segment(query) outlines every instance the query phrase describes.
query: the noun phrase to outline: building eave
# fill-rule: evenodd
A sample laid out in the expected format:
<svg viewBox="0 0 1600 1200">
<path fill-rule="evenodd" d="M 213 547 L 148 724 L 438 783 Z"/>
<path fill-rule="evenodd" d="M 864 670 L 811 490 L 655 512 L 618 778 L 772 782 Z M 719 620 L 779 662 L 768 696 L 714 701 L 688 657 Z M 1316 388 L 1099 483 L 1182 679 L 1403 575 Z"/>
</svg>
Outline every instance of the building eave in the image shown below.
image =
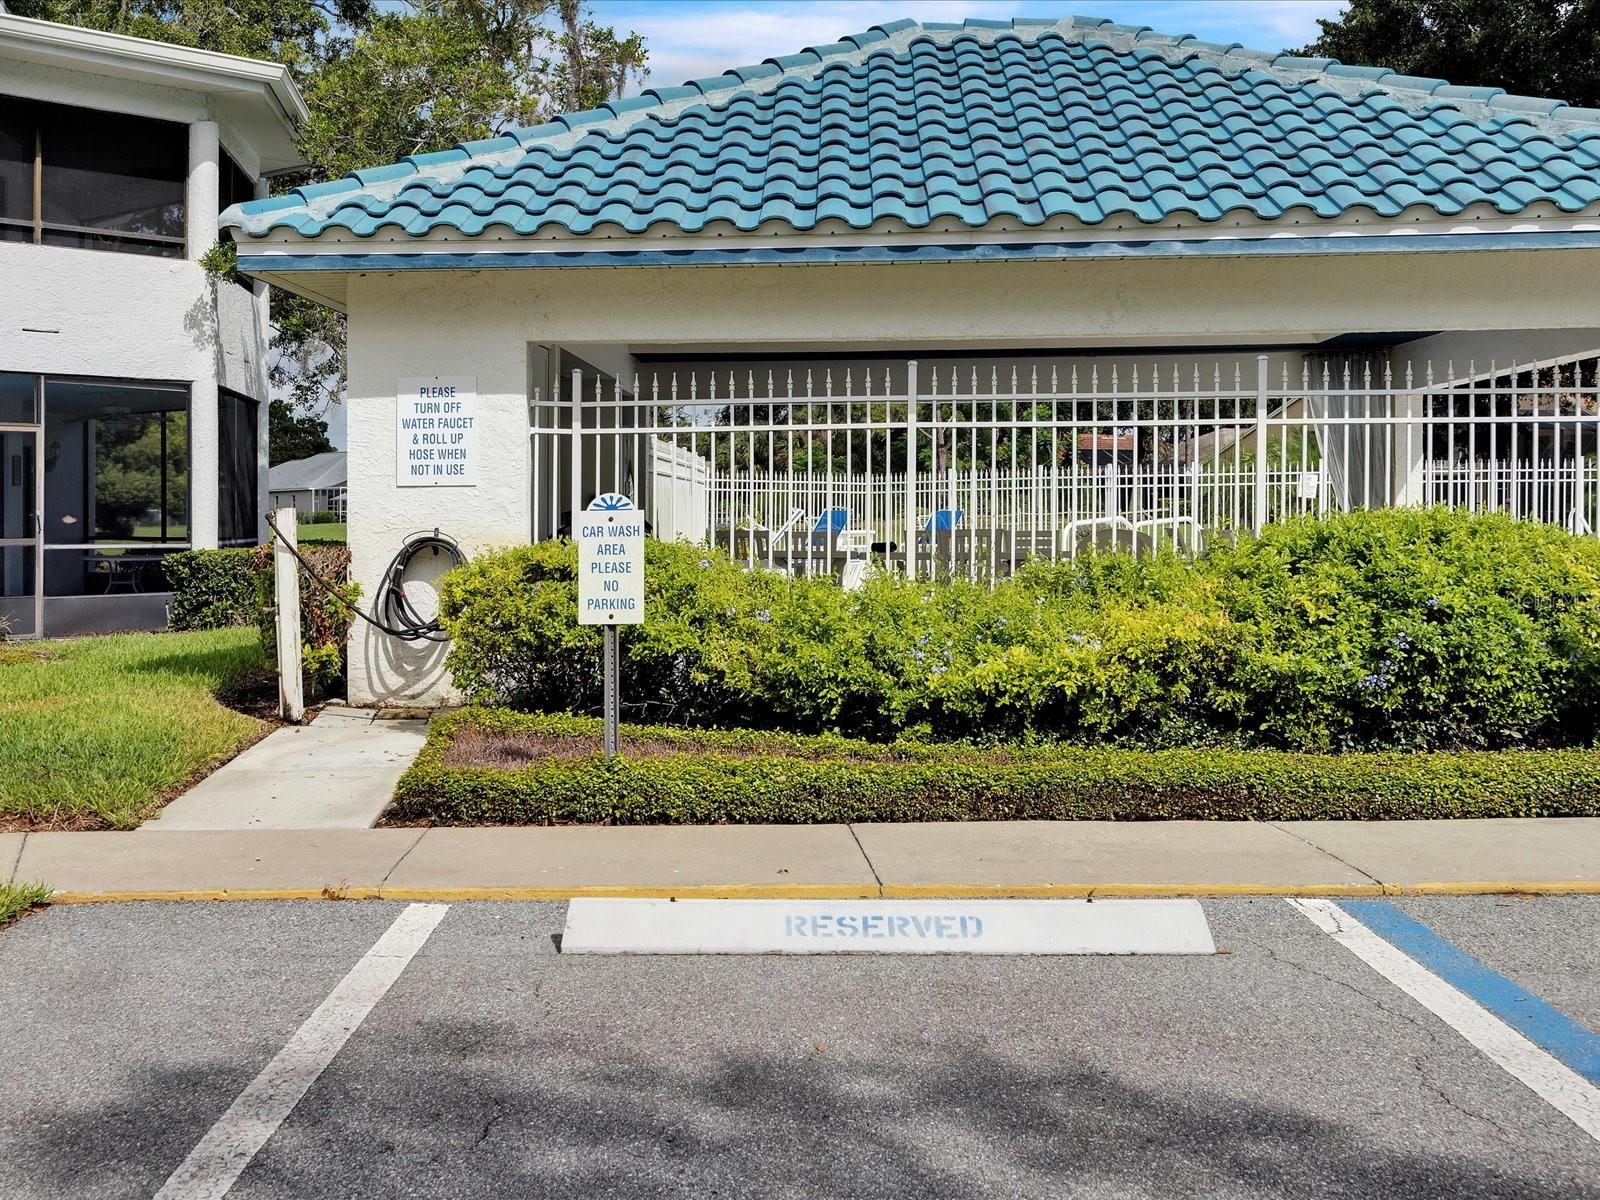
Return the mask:
<svg viewBox="0 0 1600 1200">
<path fill-rule="evenodd" d="M 287 68 L 276 63 L 0 13 L 0 58 L 204 94 L 218 104 L 258 145 L 265 171 L 280 171 L 304 165 L 294 146 L 296 133 L 310 113 Z"/>
<path fill-rule="evenodd" d="M 1418 254 L 1566 250 L 1600 251 L 1600 229 L 1510 234 L 1414 234 L 1407 236 L 1311 236 L 1288 238 L 1214 238 L 1202 240 L 1150 240 L 887 245 L 883 244 L 819 245 L 780 249 L 757 245 L 743 248 L 672 250 L 599 249 L 567 251 L 464 249 L 460 251 L 311 253 L 292 245 L 266 247 L 240 246 L 239 271 L 340 309 L 344 307 L 344 277 L 354 273 L 544 269 L 616 269 L 870 265 L 1219 258 L 1312 257 L 1401 253 Z"/>
</svg>

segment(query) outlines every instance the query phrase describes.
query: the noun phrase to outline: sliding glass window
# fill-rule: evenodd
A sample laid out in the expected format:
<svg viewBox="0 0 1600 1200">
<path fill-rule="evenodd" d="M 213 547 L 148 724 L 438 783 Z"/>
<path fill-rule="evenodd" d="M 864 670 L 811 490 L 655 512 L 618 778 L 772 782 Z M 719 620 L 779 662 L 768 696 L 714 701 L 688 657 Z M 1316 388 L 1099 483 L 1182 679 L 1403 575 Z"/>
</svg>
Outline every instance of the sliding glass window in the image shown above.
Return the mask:
<svg viewBox="0 0 1600 1200">
<path fill-rule="evenodd" d="M 0 239 L 175 257 L 184 255 L 187 130 L 183 124 L 0 95 Z"/>
<path fill-rule="evenodd" d="M 187 547 L 190 497 L 188 395 L 187 388 L 114 381 L 46 378 L 44 392 L 44 521 L 46 544 L 45 591 L 47 595 L 90 595 L 120 591 L 139 592 L 167 590 L 159 565 L 165 553 Z"/>
</svg>

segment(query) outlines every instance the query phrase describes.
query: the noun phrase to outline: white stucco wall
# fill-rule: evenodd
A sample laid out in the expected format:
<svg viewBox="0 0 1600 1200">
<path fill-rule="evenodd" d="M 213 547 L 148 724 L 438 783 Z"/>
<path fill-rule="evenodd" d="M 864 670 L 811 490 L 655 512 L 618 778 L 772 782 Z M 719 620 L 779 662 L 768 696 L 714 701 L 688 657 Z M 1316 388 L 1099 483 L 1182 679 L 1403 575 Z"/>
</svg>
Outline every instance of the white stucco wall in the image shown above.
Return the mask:
<svg viewBox="0 0 1600 1200">
<path fill-rule="evenodd" d="M 0 370 L 188 384 L 195 408 L 191 431 L 193 537 L 197 545 L 216 544 L 217 456 L 216 392 L 219 384 L 261 402 L 267 397 L 265 347 L 253 292 L 235 285 L 210 281 L 194 262 L 122 253 L 0 242 Z"/>
<path fill-rule="evenodd" d="M 609 369 L 627 368 L 629 353 L 710 347 L 726 351 L 852 350 L 957 347 L 1000 353 L 1009 347 L 1238 346 L 1252 356 L 1256 346 L 1312 343 L 1349 332 L 1517 330 L 1600 325 L 1599 256 L 1585 252 L 1549 251 L 1355 257 L 1096 261 L 1092 262 L 672 269 L 520 270 L 357 274 L 349 280 L 349 532 L 354 575 L 370 605 L 385 567 L 407 533 L 436 526 L 457 538 L 468 552 L 527 541 L 530 525 L 528 387 L 530 343 L 566 346 Z M 479 393 L 479 484 L 469 488 L 398 488 L 394 481 L 394 406 L 397 379 L 415 375 L 475 375 Z M 441 646 L 401 644 L 358 623 L 352 635 L 350 698 L 354 702 L 436 703 L 451 697 Z"/>
<path fill-rule="evenodd" d="M 527 341 L 511 322 L 491 318 L 478 307 L 469 287 L 422 294 L 381 279 L 360 279 L 361 303 L 351 306 L 348 333 L 350 376 L 346 400 L 349 536 L 353 576 L 369 610 L 376 601 L 385 568 L 408 535 L 437 528 L 456 539 L 470 555 L 484 549 L 527 541 L 530 522 Z M 441 374 L 475 376 L 478 398 L 476 440 L 478 485 L 470 487 L 397 487 L 395 480 L 395 404 L 398 378 Z M 353 703 L 436 704 L 451 696 L 443 662 L 445 646 L 429 642 L 408 643 L 382 635 L 357 620 L 351 632 L 349 696 Z M 412 581 L 414 603 L 425 609 L 435 563 L 422 561 Z"/>
</svg>

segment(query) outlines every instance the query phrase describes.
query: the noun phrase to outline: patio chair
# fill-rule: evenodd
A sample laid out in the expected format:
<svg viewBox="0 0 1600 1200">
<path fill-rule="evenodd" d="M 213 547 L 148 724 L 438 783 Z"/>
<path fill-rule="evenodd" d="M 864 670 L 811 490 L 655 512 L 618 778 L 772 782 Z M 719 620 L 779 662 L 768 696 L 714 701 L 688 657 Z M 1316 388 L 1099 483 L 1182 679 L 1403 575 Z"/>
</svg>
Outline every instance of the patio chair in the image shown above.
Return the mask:
<svg viewBox="0 0 1600 1200">
<path fill-rule="evenodd" d="M 1082 519 L 1068 522 L 1062 527 L 1059 537 L 1059 551 L 1070 557 L 1087 550 L 1106 551 L 1124 549 L 1137 551 L 1139 547 L 1139 536 L 1132 522 L 1123 517 L 1115 516 Z"/>
<path fill-rule="evenodd" d="M 918 535 L 918 546 L 926 546 L 939 541 L 949 544 L 958 530 L 964 527 L 964 511 L 960 509 L 937 509 L 929 518 Z"/>
<path fill-rule="evenodd" d="M 843 507 L 834 507 L 824 511 L 813 526 L 810 543 L 812 550 L 830 554 L 848 525 L 850 514 L 848 509 Z"/>
<path fill-rule="evenodd" d="M 767 569 L 775 569 L 774 554 L 780 543 L 786 543 L 791 533 L 804 518 L 805 514 L 803 509 L 797 507 L 789 510 L 787 517 L 775 528 L 769 529 L 762 526 L 752 526 L 749 531 L 752 557 L 764 559 Z"/>
<path fill-rule="evenodd" d="M 1147 538 L 1152 548 L 1159 546 L 1163 537 L 1169 537 L 1175 549 L 1183 548 L 1192 554 L 1199 554 L 1204 550 L 1205 542 L 1203 530 L 1197 521 L 1190 517 L 1154 517 L 1132 522 L 1137 538 Z M 1144 545 L 1137 547 L 1142 550 Z"/>
</svg>

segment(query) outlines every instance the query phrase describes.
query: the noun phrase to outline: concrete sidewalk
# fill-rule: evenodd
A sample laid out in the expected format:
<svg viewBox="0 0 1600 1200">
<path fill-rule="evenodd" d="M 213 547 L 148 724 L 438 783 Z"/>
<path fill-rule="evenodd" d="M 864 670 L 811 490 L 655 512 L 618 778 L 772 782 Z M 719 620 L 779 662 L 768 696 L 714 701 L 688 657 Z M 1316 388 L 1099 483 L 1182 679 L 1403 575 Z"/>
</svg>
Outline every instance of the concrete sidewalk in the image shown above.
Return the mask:
<svg viewBox="0 0 1600 1200">
<path fill-rule="evenodd" d="M 170 802 L 142 831 L 215 830 L 367 829 L 376 823 L 391 801 L 395 785 L 425 743 L 426 719 L 377 719 L 373 710 L 329 706 L 318 713 L 309 725 L 279 728 Z"/>
<path fill-rule="evenodd" d="M 811 898 L 880 897 L 987 897 L 1301 894 L 1336 895 L 1600 892 L 1600 817 L 1436 822 L 1158 823 L 1050 822 L 788 826 L 616 827 L 142 831 L 0 835 L 0 878 L 42 880 L 57 889 L 57 902 L 254 898 L 557 899 L 586 895 Z"/>
</svg>

